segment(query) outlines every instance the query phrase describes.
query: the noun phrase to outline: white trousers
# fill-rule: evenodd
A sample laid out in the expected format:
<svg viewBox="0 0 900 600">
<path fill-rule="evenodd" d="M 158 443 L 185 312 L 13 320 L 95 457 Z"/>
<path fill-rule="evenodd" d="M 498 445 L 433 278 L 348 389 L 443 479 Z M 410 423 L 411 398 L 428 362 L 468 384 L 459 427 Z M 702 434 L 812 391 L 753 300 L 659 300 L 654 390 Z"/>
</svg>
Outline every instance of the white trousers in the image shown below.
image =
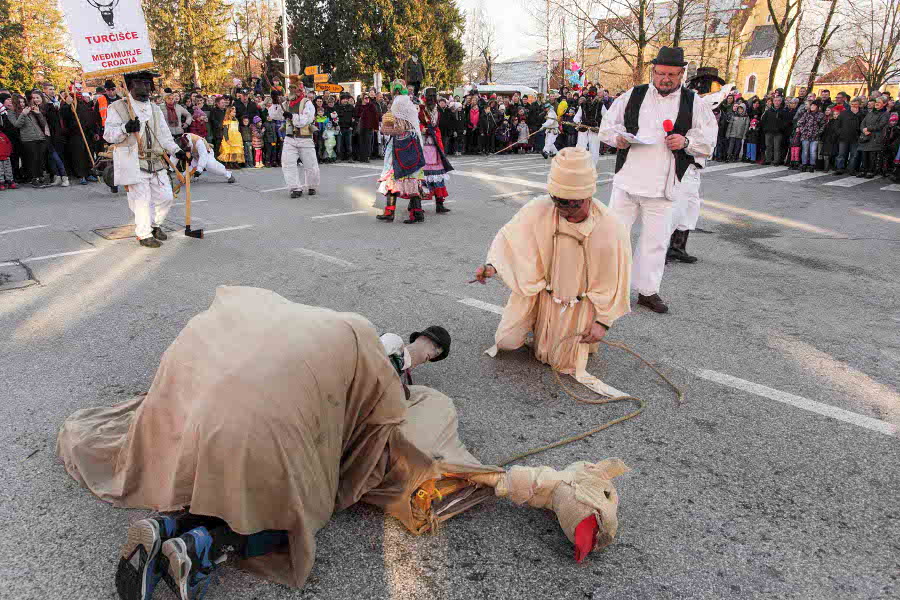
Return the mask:
<svg viewBox="0 0 900 600">
<path fill-rule="evenodd" d="M 553 156 L 557 153 L 557 149 L 555 145 L 558 135 L 557 131 L 547 130 L 545 137 L 545 142 L 544 146 L 543 151 Z"/>
<path fill-rule="evenodd" d="M 316 155 L 316 150 L 312 138 L 305 138 L 285 137 L 281 160 L 283 174 L 286 184 L 291 190 L 314 189 L 318 187 L 320 182 L 320 173 Z M 305 184 L 301 182 L 297 161 L 298 157 L 302 162 L 305 175 Z"/>
<path fill-rule="evenodd" d="M 590 152 L 595 168 L 599 160 L 600 142 L 598 132 L 587 131 L 585 132 L 578 132 L 577 148 L 586 149 Z"/>
<path fill-rule="evenodd" d="M 674 230 L 685 231 L 695 230 L 699 218 L 702 201 L 700 194 L 700 176 L 695 167 L 690 167 L 676 188 L 676 198 L 674 202 L 672 218 L 672 226 Z"/>
<path fill-rule="evenodd" d="M 129 184 L 127 196 L 129 207 L 134 214 L 136 226 L 135 231 L 136 235 L 140 240 L 152 236 L 151 228 L 155 226 L 161 226 L 167 215 L 173 203 L 173 197 L 171 185 L 167 171 L 163 170 L 152 174 L 141 172 L 141 182 L 136 184 Z"/>
<path fill-rule="evenodd" d="M 665 264 L 665 258 L 671 235 L 671 222 L 673 203 L 664 197 L 652 198 L 633 195 L 614 185 L 612 191 L 609 208 L 630 232 L 633 225 L 640 217 L 642 227 L 633 261 L 632 286 L 639 294 L 649 296 L 659 292 Z"/>
<path fill-rule="evenodd" d="M 226 178 L 231 178 L 231 172 L 227 170 L 224 165 L 211 156 L 208 156 L 204 170 L 216 175 L 224 176 Z M 192 161 L 192 168 L 197 169 L 198 161 Z"/>
</svg>

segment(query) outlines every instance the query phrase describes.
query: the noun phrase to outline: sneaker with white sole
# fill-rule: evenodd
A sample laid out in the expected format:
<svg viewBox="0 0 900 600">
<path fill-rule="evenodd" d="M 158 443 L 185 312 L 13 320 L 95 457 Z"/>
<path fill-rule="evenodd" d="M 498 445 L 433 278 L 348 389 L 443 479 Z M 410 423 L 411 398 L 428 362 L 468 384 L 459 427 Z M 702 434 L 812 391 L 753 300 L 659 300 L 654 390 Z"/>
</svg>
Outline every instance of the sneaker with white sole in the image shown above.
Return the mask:
<svg viewBox="0 0 900 600">
<path fill-rule="evenodd" d="M 156 517 L 140 520 L 130 525 L 126 542 L 122 548 L 115 578 L 116 587 L 120 598 L 124 600 L 150 600 L 156 586 L 162 578 L 163 570 L 159 562 L 159 553 L 164 542 L 174 536 L 176 529 L 175 519 L 171 517 Z"/>
<path fill-rule="evenodd" d="M 166 578 L 169 584 L 180 600 L 200 600 L 205 596 L 214 575 L 217 565 L 212 556 L 212 537 L 207 528 L 200 526 L 178 537 L 172 538 L 163 544 L 162 552 L 168 562 Z"/>
</svg>

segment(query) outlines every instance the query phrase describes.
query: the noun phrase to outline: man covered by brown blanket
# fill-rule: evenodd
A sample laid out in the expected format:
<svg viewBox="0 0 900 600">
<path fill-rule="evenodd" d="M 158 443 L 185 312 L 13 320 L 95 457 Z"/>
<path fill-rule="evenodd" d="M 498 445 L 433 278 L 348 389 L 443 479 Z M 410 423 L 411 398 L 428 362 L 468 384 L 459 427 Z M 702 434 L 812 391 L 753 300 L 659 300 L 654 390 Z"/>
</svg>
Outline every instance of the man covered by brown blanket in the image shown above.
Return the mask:
<svg viewBox="0 0 900 600">
<path fill-rule="evenodd" d="M 381 506 L 417 534 L 438 520 L 428 492 L 447 474 L 457 474 L 452 492 L 466 487 L 471 497 L 461 504 L 468 507 L 484 499 L 482 486 L 497 487 L 516 501 L 527 501 L 540 491 L 543 504 L 560 512 L 550 500 L 555 489 L 590 475 L 582 468 L 578 474 L 534 477 L 547 483 L 533 486 L 524 471 L 524 483 L 533 491 L 523 495 L 499 476 L 479 485 L 473 477 L 503 473 L 502 469 L 481 465 L 458 440 L 456 412 L 449 398 L 427 387 L 411 386 L 408 401 L 404 387 L 373 326 L 361 316 L 293 303 L 270 291 L 244 287 L 221 287 L 210 309 L 193 318 L 165 352 L 148 395 L 118 405 L 77 411 L 61 426 L 57 449 L 71 475 L 102 499 L 120 507 L 147 508 L 162 512 L 185 511 L 176 517 L 163 515 L 139 521 L 131 526 L 117 573 L 117 587 L 122 598 L 147 600 L 163 575 L 183 600 L 203 597 L 216 561 L 230 545 L 244 559 L 240 566 L 276 581 L 301 588 L 312 568 L 316 534 L 334 513 L 360 500 Z M 601 530 L 591 541 L 591 548 L 609 544 L 615 534 L 617 497 L 595 493 L 603 502 L 579 501 L 588 513 L 566 511 L 569 522 L 594 514 Z M 443 359 L 450 349 L 430 327 L 408 348 L 414 362 Z M 609 480 L 627 469 L 616 459 L 591 466 L 603 490 L 615 492 Z"/>
</svg>

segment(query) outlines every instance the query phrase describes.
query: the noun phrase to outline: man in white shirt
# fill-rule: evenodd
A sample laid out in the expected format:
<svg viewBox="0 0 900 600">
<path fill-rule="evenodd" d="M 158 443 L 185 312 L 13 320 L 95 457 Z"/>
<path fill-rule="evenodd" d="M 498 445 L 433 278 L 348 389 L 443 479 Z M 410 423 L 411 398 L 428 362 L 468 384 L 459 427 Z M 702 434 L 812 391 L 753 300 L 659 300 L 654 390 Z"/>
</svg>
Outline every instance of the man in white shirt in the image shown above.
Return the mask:
<svg viewBox="0 0 900 600">
<path fill-rule="evenodd" d="M 191 155 L 191 168 L 197 177 L 205 171 L 225 177 L 228 183 L 235 183 L 235 179 L 232 173 L 221 163 L 213 156 L 213 150 L 211 146 L 204 138 L 192 133 L 186 133 L 177 137 L 176 141 L 183 150 Z"/>
<path fill-rule="evenodd" d="M 671 217 L 679 186 L 693 178 L 689 174 L 699 168 L 694 157 L 704 158 L 710 155 L 715 145 L 718 129 L 716 119 L 708 105 L 695 93 L 682 87 L 685 65 L 683 49 L 663 47 L 652 62 L 652 83 L 634 87 L 616 100 L 603 119 L 599 132 L 600 140 L 619 149 L 609 208 L 629 230 L 639 216 L 643 226 L 633 264 L 632 285 L 638 293 L 638 303 L 658 313 L 665 313 L 669 309 L 658 295 L 672 228 Z M 670 126 L 671 132 L 667 135 L 664 123 Z"/>
<path fill-rule="evenodd" d="M 157 249 L 167 237 L 161 227 L 173 202 L 173 193 L 167 169 L 168 164 L 164 155 L 168 153 L 185 160 L 186 156 L 173 139 L 169 127 L 159 107 L 150 101 L 150 95 L 154 88 L 154 77 L 160 77 L 158 73 L 147 70 L 124 75 L 129 97 L 109 104 L 103 139 L 113 145 L 114 182 L 126 187 L 129 206 L 135 217 L 135 233 L 141 246 Z"/>
<path fill-rule="evenodd" d="M 304 185 L 309 196 L 315 195 L 320 177 L 313 134 L 315 115 L 315 104 L 305 97 L 305 89 L 299 78 L 292 75 L 291 80 L 297 87 L 295 96 L 301 100 L 288 100 L 283 103 L 285 123 L 285 137 L 281 160 L 283 174 L 286 184 L 291 190 L 291 198 L 302 198 Z M 304 169 L 304 183 L 301 183 L 297 162 L 299 157 Z"/>
</svg>

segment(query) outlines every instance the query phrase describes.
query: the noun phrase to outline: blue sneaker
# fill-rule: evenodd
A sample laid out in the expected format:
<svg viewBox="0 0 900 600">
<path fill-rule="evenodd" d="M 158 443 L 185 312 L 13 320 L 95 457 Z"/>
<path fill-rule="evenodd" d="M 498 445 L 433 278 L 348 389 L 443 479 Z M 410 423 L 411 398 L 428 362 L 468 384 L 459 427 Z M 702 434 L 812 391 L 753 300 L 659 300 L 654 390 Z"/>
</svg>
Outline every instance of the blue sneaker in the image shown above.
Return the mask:
<svg viewBox="0 0 900 600">
<path fill-rule="evenodd" d="M 199 600 L 203 598 L 211 582 L 216 566 L 211 555 L 212 549 L 212 537 L 207 529 L 201 526 L 194 529 L 178 537 L 172 538 L 164 543 L 162 549 L 163 554 L 168 561 L 167 581 L 178 596 L 180 600 Z"/>
<path fill-rule="evenodd" d="M 126 542 L 122 549 L 115 577 L 118 594 L 122 600 L 150 600 L 156 586 L 162 577 L 163 572 L 159 564 L 159 554 L 163 543 L 175 535 L 176 527 L 175 519 L 171 517 L 155 517 L 137 521 L 130 526 Z"/>
</svg>

